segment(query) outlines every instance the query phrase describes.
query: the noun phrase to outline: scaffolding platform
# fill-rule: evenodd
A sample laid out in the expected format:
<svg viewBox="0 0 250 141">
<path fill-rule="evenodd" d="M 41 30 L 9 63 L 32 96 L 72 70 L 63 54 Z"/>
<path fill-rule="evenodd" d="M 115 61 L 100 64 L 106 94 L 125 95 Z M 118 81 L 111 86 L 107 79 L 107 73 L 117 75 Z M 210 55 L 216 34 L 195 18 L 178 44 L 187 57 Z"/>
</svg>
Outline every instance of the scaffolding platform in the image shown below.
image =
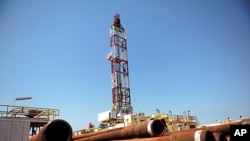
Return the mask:
<svg viewBox="0 0 250 141">
<path fill-rule="evenodd" d="M 55 119 L 56 116 L 59 116 L 59 110 L 57 109 L 48 108 L 30 107 L 22 106 L 4 105 L 0 105 L 0 121 L 1 125 L 6 125 L 2 127 L 0 127 L 1 130 L 7 126 L 9 130 L 9 132 L 8 133 L 12 131 L 11 128 L 25 128 L 25 130 L 28 130 L 27 135 L 33 136 L 34 135 L 39 131 L 41 127 L 45 125 L 51 121 Z"/>
<path fill-rule="evenodd" d="M 59 116 L 59 110 L 57 109 L 46 108 L 30 107 L 20 106 L 4 105 L 0 105 L 0 118 L 7 117 L 11 117 L 15 118 L 20 117 L 25 117 L 37 119 L 47 119 L 49 121 L 54 120 L 56 116 Z"/>
</svg>

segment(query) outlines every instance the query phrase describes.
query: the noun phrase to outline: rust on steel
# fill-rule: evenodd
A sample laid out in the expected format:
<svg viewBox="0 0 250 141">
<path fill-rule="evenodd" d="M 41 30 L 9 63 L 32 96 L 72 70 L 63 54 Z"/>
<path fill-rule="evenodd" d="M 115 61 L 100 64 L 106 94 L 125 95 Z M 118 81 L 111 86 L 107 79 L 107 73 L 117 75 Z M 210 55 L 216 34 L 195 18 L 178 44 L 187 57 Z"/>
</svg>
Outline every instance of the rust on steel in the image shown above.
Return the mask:
<svg viewBox="0 0 250 141">
<path fill-rule="evenodd" d="M 165 127 L 161 120 L 150 120 L 150 121 L 142 123 L 135 125 L 129 126 L 122 128 L 117 129 L 109 132 L 106 132 L 91 136 L 85 138 L 81 138 L 73 141 L 91 141 L 110 140 L 119 140 L 126 139 L 139 138 L 143 138 L 160 136 L 164 135 L 165 131 Z"/>
<path fill-rule="evenodd" d="M 87 134 L 73 135 L 72 140 L 77 140 L 78 139 L 85 138 L 93 136 L 98 135 L 105 133 L 112 132 L 117 130 L 121 130 L 121 128 L 115 128 L 113 129 L 109 129 L 96 132 L 88 133 Z"/>
<path fill-rule="evenodd" d="M 211 132 L 207 130 L 188 130 L 184 131 L 180 131 L 172 132 L 168 133 L 163 136 L 157 137 L 152 137 L 140 139 L 138 138 L 127 140 L 121 140 L 124 141 L 215 141 L 215 139 L 212 133 L 213 132 Z M 113 141 L 115 141 L 114 139 Z"/>
<path fill-rule="evenodd" d="M 163 136 L 159 134 L 163 133 L 162 132 L 161 128 L 158 128 L 158 125 L 152 126 L 149 122 L 137 125 L 132 125 L 127 127 L 121 128 L 119 128 L 97 132 L 84 135 L 79 135 L 74 138 L 73 136 L 73 141 L 102 140 L 110 140 L 114 141 L 118 140 L 129 141 L 228 141 L 230 140 L 229 133 L 230 129 L 230 125 L 250 125 L 250 119 L 244 119 L 242 120 L 236 121 L 219 124 L 211 126 L 201 126 L 203 127 L 187 130 L 178 131 L 172 132 L 165 132 Z M 163 126 L 165 125 L 161 122 Z M 152 130 L 147 130 L 150 129 Z"/>
<path fill-rule="evenodd" d="M 59 119 L 55 120 L 53 120 L 53 121 L 47 124 L 43 127 L 41 129 L 38 133 L 29 139 L 28 141 L 61 141 L 71 141 L 72 137 L 72 129 L 69 123 L 63 120 Z"/>
<path fill-rule="evenodd" d="M 197 129 L 203 129 L 210 130 L 212 132 L 218 132 L 222 133 L 226 135 L 229 135 L 230 133 L 230 125 L 250 125 L 250 119 L 243 119 L 243 120 L 231 122 L 223 123 L 218 125 L 210 126 L 205 126 Z"/>
<path fill-rule="evenodd" d="M 226 136 L 222 133 L 218 132 L 213 133 L 214 136 L 216 141 L 227 141 L 227 140 Z"/>
</svg>

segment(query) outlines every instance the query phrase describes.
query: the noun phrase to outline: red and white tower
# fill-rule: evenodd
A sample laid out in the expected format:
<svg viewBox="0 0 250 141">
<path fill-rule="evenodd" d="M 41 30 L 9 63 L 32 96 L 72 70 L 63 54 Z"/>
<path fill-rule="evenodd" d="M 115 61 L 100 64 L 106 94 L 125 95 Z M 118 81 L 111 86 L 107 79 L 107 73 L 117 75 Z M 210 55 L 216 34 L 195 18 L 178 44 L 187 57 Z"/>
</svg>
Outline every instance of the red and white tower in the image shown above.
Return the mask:
<svg viewBox="0 0 250 141">
<path fill-rule="evenodd" d="M 114 19 L 113 23 L 110 28 L 110 51 L 107 57 L 107 58 L 111 63 L 111 67 L 112 87 L 112 103 L 113 101 L 112 109 L 116 111 L 117 114 L 132 114 L 133 112 L 131 104 L 130 90 L 129 79 L 128 59 L 127 50 L 127 46 L 125 30 L 121 24 L 120 16 L 121 15 L 118 14 L 114 15 Z"/>
</svg>

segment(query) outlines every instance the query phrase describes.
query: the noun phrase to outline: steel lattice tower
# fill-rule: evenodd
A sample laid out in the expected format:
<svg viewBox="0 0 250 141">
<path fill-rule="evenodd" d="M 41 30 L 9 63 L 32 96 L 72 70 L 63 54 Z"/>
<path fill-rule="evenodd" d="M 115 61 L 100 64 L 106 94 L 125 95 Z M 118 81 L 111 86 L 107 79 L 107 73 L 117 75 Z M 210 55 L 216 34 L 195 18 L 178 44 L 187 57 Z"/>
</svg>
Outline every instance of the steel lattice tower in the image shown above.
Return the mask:
<svg viewBox="0 0 250 141">
<path fill-rule="evenodd" d="M 120 18 L 119 14 L 115 14 L 117 15 L 114 15 L 114 21 L 110 28 L 110 51 L 107 58 L 111 63 L 111 67 L 112 87 L 112 98 L 113 102 L 112 109 L 114 109 L 117 113 L 121 113 L 132 114 L 132 110 L 130 94 L 129 77 L 128 60 L 127 51 L 127 47 L 125 30 L 121 24 Z"/>
</svg>

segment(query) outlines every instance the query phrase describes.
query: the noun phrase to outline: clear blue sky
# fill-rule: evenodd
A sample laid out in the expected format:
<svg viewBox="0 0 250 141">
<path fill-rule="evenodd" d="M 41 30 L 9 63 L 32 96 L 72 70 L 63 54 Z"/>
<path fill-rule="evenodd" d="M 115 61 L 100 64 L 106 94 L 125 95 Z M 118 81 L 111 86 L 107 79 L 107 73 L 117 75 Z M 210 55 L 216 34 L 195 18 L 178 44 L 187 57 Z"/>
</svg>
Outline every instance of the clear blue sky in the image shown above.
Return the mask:
<svg viewBox="0 0 250 141">
<path fill-rule="evenodd" d="M 196 115 L 202 124 L 212 123 L 216 120 L 224 120 L 228 117 L 238 120 L 240 115 L 250 118 L 250 3 L 243 0 L 212 0 L 208 1 L 192 0 L 188 1 L 184 0 L 132 1 L 118 1 L 76 0 L 72 1 L 58 0 L 51 1 L 47 0 L 39 1 L 28 0 L 24 1 L 11 1 L 5 0 L 0 2 L 0 104 L 12 104 L 14 97 L 32 96 L 33 100 L 25 101 L 16 101 L 15 105 L 57 108 L 61 111 L 59 118 L 67 120 L 75 130 L 86 128 L 89 122 L 93 122 L 97 127 L 98 123 L 98 113 L 109 110 L 112 106 L 111 89 L 111 76 L 110 63 L 106 59 L 109 49 L 109 28 L 113 21 L 113 15 L 118 12 L 121 16 L 121 23 L 125 27 L 127 36 L 132 105 L 135 112 L 144 112 L 149 115 L 157 108 L 164 113 L 168 113 L 170 109 L 174 114 L 181 114 L 185 111 L 190 110 L 192 115 Z"/>
</svg>

